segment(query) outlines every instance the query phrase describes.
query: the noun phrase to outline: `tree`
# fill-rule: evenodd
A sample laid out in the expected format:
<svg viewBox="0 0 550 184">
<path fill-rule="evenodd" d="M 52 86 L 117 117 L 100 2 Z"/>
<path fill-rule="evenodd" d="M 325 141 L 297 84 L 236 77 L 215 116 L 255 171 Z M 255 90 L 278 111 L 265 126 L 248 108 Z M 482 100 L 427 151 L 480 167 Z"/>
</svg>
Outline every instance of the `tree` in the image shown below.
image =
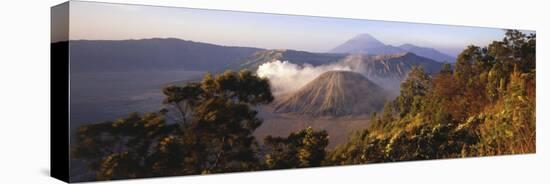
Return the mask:
<svg viewBox="0 0 550 184">
<path fill-rule="evenodd" d="M 504 76 L 509 76 L 513 71 L 516 65 L 519 72 L 524 72 L 522 73 L 531 72 L 535 69 L 536 63 L 536 35 L 534 34 L 525 35 L 525 34 L 517 30 L 506 30 L 505 36 L 502 41 L 495 41 L 489 45 L 487 49 L 490 56 L 494 58 L 495 62 L 500 63 L 501 66 L 500 69 Z"/>
<path fill-rule="evenodd" d="M 422 97 L 425 96 L 430 87 L 431 79 L 424 71 L 421 67 L 413 67 L 409 72 L 407 77 L 405 81 L 401 83 L 400 95 L 396 99 L 395 103 L 400 116 L 402 117 L 409 113 L 415 114 L 415 113 L 420 111 L 422 107 Z"/>
<path fill-rule="evenodd" d="M 147 113 L 143 115 L 132 113 L 127 118 L 96 124 L 81 126 L 78 130 L 76 139 L 77 145 L 73 150 L 73 156 L 77 158 L 88 162 L 90 169 L 96 171 L 98 180 L 119 179 L 133 177 L 142 177 L 155 176 L 151 168 L 156 160 L 152 160 L 150 149 L 154 142 L 165 134 L 175 131 L 175 126 L 166 124 L 163 116 L 158 113 Z"/>
<path fill-rule="evenodd" d="M 402 84 L 400 94 L 396 99 L 387 103 L 381 115 L 373 115 L 370 126 L 365 130 L 352 134 L 346 143 L 331 151 L 328 162 L 335 165 L 396 161 L 446 158 L 523 153 L 533 153 L 536 147 L 535 124 L 535 47 L 536 38 L 534 34 L 526 35 L 518 31 L 508 30 L 502 41 L 496 41 L 485 47 L 469 46 L 460 53 L 453 71 L 450 65 L 444 65 L 440 73 L 430 77 L 417 70 L 412 71 Z M 399 115 L 394 117 L 394 112 Z"/>
<path fill-rule="evenodd" d="M 170 86 L 163 88 L 163 93 L 165 96 L 163 102 L 169 109 L 165 110 L 170 111 L 176 113 L 176 121 L 183 123 L 187 123 L 191 115 L 192 115 L 193 109 L 199 102 L 201 97 L 199 96 L 205 91 L 201 87 L 199 83 L 190 83 L 185 86 Z"/>
<path fill-rule="evenodd" d="M 503 94 L 502 90 L 506 88 L 505 87 L 500 85 L 505 85 L 506 76 L 504 74 L 501 63 L 495 63 L 490 70 L 488 74 L 488 78 L 487 82 L 486 89 L 487 96 L 490 102 L 494 102 L 500 98 Z"/>
<path fill-rule="evenodd" d="M 203 173 L 210 173 L 249 170 L 254 170 L 258 161 L 255 156 L 256 143 L 252 133 L 261 124 L 261 120 L 256 117 L 257 112 L 250 109 L 246 103 L 235 103 L 219 97 L 215 97 L 202 103 L 197 107 L 193 116 L 194 120 L 188 127 L 186 131 L 189 139 L 191 139 L 193 144 L 198 146 L 200 167 Z"/>
<path fill-rule="evenodd" d="M 438 73 L 441 74 L 452 74 L 453 72 L 451 64 L 447 63 L 445 63 L 442 68 L 440 72 Z"/>
<path fill-rule="evenodd" d="M 510 81 L 504 95 L 497 103 L 499 112 L 487 115 L 480 129 L 480 133 L 482 138 L 482 143 L 479 150 L 480 154 L 489 155 L 511 154 L 522 153 L 531 153 L 535 151 L 536 147 L 536 123 L 534 87 L 535 83 L 534 78 L 534 74 L 530 73 L 521 73 L 518 69 L 510 75 Z"/>
<path fill-rule="evenodd" d="M 281 169 L 290 168 L 313 167 L 321 166 L 325 158 L 326 153 L 325 149 L 328 144 L 328 134 L 324 131 L 315 131 L 310 127 L 293 133 L 291 133 L 287 138 L 267 136 L 264 141 L 269 150 L 265 157 L 267 169 Z"/>
<path fill-rule="evenodd" d="M 329 153 L 329 156 L 326 162 L 330 165 L 341 165 L 358 164 L 375 163 L 388 161 L 384 151 L 389 139 L 379 137 L 372 133 L 367 129 L 364 130 L 358 131 L 351 134 L 347 142 L 341 145 L 337 146 L 334 150 Z"/>
<path fill-rule="evenodd" d="M 474 73 L 473 64 L 479 60 L 481 59 L 481 50 L 478 46 L 470 45 L 458 55 L 457 60 L 455 64 L 455 70 L 454 74 L 457 79 L 457 81 L 462 82 L 458 85 L 465 86 L 466 86 L 470 80 Z"/>
<path fill-rule="evenodd" d="M 141 114 L 135 113 L 124 119 L 82 126 L 77 133 L 76 145 L 73 149 L 73 157 L 89 162 L 89 168 L 97 172 L 97 179 L 102 180 L 158 176 L 179 175 L 254 170 L 260 169 L 259 161 L 256 156 L 258 147 L 252 134 L 255 129 L 261 125 L 262 121 L 256 117 L 257 112 L 250 107 L 270 103 L 273 99 L 268 81 L 253 75 L 250 71 L 233 72 L 229 71 L 215 77 L 208 74 L 200 83 L 190 83 L 184 86 L 169 86 L 163 89 L 165 108 L 158 112 Z M 169 121 L 166 117 L 175 117 Z"/>
</svg>

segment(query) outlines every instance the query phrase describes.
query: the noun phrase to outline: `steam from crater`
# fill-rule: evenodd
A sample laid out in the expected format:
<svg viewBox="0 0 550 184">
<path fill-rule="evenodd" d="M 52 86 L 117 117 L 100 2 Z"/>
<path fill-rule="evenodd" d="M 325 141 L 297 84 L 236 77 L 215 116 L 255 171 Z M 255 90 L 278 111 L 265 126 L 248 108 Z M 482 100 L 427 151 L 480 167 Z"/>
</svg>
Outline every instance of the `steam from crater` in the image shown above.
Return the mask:
<svg viewBox="0 0 550 184">
<path fill-rule="evenodd" d="M 292 92 L 297 90 L 323 73 L 329 71 L 352 71 L 352 68 L 338 63 L 318 66 L 314 66 L 307 64 L 303 65 L 303 66 L 286 61 L 275 60 L 267 63 L 260 65 L 257 71 L 258 76 L 268 78 L 270 82 L 272 89 L 273 93 L 276 95 Z"/>
</svg>

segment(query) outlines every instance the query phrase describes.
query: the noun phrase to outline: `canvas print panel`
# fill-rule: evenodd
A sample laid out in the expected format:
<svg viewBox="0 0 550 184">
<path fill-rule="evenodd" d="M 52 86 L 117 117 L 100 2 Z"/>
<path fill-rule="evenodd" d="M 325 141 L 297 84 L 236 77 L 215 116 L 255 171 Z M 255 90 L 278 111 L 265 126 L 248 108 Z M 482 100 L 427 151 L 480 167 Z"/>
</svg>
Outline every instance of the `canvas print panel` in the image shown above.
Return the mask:
<svg viewBox="0 0 550 184">
<path fill-rule="evenodd" d="M 68 43 L 70 51 L 70 181 L 89 181 L 206 174 L 406 161 L 533 153 L 536 149 L 535 131 L 536 31 L 331 18 L 132 5 L 70 1 L 69 41 L 53 41 L 52 45 Z"/>
</svg>

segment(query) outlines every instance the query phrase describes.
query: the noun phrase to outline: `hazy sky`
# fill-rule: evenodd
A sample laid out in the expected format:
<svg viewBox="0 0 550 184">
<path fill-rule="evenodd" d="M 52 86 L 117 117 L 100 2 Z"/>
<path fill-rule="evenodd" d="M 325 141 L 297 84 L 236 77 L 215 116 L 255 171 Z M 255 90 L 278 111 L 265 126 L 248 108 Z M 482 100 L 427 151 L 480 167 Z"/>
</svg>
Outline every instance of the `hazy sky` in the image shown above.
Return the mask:
<svg viewBox="0 0 550 184">
<path fill-rule="evenodd" d="M 494 40 L 502 39 L 504 31 L 500 29 L 424 24 L 346 19 L 280 15 L 226 11 L 201 10 L 195 9 L 148 6 L 128 5 L 71 1 L 70 39 L 75 40 L 83 39 L 92 40 L 114 40 L 152 38 L 175 38 L 224 45 L 257 47 L 269 49 L 283 48 L 316 52 L 324 52 L 333 48 L 360 33 L 369 33 L 384 43 L 396 46 L 406 43 L 435 48 L 446 53 L 455 55 L 466 46 L 470 44 L 485 45 Z"/>
</svg>

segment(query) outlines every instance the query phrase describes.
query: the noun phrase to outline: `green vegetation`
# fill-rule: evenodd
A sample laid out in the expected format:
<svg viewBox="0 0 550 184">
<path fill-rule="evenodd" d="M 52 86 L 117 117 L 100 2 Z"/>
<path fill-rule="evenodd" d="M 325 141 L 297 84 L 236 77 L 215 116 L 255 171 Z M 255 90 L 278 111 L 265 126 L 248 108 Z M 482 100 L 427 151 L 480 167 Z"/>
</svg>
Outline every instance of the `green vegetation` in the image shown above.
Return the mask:
<svg viewBox="0 0 550 184">
<path fill-rule="evenodd" d="M 535 143 L 535 35 L 525 35 L 518 31 L 508 30 L 503 41 L 495 41 L 487 47 L 468 46 L 459 56 L 453 71 L 450 65 L 446 65 L 441 72 L 433 76 L 428 75 L 420 68 L 411 69 L 407 79 L 401 84 L 401 94 L 394 100 L 387 103 L 382 113 L 371 118 L 371 126 L 365 130 L 353 134 L 347 143 L 340 146 L 330 153 L 327 163 L 333 165 L 432 159 L 526 153 L 534 153 L 536 148 Z"/>
<path fill-rule="evenodd" d="M 315 131 L 310 127 L 284 137 L 265 137 L 263 147 L 257 143 L 253 133 L 263 122 L 257 116 L 256 107 L 273 102 L 268 80 L 255 76 L 251 71 L 227 72 L 216 76 L 206 75 L 202 81 L 181 86 L 170 86 L 163 89 L 165 108 L 157 112 L 140 114 L 134 113 L 123 119 L 83 126 L 77 132 L 76 143 L 72 150 L 72 157 L 85 161 L 96 174 L 98 180 L 198 174 L 308 167 L 447 158 L 525 153 L 535 153 L 535 35 L 525 35 L 518 31 L 509 30 L 502 41 L 496 41 L 486 47 L 469 46 L 460 54 L 454 67 L 447 63 L 438 74 L 428 74 L 420 67 L 413 68 L 401 85 L 400 95 L 394 100 L 387 103 L 381 112 L 372 114 L 370 128 L 351 134 L 347 143 L 340 145 L 333 150 L 327 150 L 329 138 L 326 131 Z"/>
<path fill-rule="evenodd" d="M 324 131 L 315 132 L 310 126 L 308 128 L 295 133 L 291 133 L 287 138 L 274 137 L 268 136 L 265 139 L 265 143 L 270 151 L 265 155 L 267 169 L 280 169 L 291 168 L 314 167 L 321 166 L 326 154 L 325 148 L 328 144 L 328 134 Z"/>
<path fill-rule="evenodd" d="M 167 108 L 155 113 L 147 113 L 143 115 L 132 114 L 127 118 L 111 122 L 81 126 L 77 133 L 77 145 L 73 150 L 73 156 L 88 162 L 91 169 L 96 171 L 98 180 L 175 175 L 182 175 L 254 170 L 258 170 L 260 165 L 256 155 L 258 147 L 252 133 L 261 124 L 261 120 L 256 117 L 257 112 L 251 108 L 255 105 L 270 103 L 273 99 L 267 80 L 259 78 L 248 71 L 237 72 L 229 72 L 213 77 L 207 74 L 200 83 L 191 83 L 182 87 L 174 86 L 166 87 L 163 91 L 166 96 L 164 102 Z"/>
</svg>

